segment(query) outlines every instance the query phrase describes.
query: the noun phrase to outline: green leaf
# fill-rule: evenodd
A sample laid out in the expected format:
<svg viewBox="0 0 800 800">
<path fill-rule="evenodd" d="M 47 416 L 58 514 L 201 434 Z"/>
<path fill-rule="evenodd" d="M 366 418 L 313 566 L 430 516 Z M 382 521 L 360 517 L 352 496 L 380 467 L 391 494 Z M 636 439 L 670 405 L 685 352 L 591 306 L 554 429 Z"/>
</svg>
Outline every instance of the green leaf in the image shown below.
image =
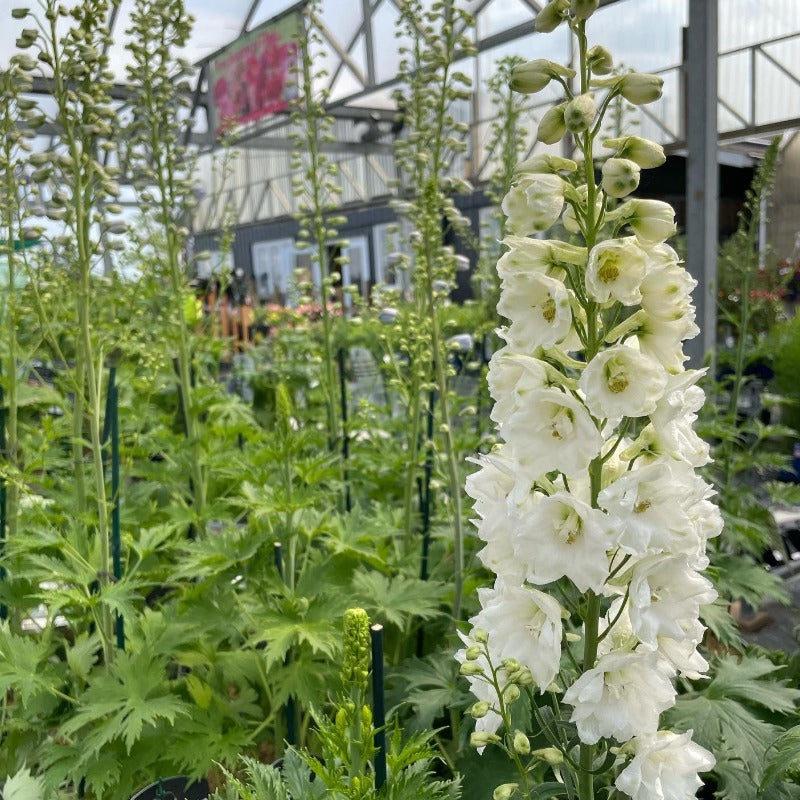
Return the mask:
<svg viewBox="0 0 800 800">
<path fill-rule="evenodd" d="M 294 748 L 290 747 L 285 754 L 283 760 L 282 770 L 286 788 L 292 798 L 303 798 L 303 800 L 311 800 L 324 796 L 325 788 L 322 781 L 311 781 L 312 773 Z"/>
<path fill-rule="evenodd" d="M 71 671 L 79 678 L 84 679 L 88 676 L 96 662 L 99 646 L 99 638 L 96 636 L 89 636 L 84 633 L 77 637 L 73 645 L 67 649 L 66 655 L 67 661 Z"/>
<path fill-rule="evenodd" d="M 800 725 L 796 725 L 781 735 L 771 744 L 766 753 L 766 760 L 761 785 L 762 790 L 769 786 L 790 769 L 797 769 L 800 765 Z"/>
<path fill-rule="evenodd" d="M 437 581 L 426 581 L 401 575 L 390 578 L 378 572 L 357 571 L 353 577 L 353 589 L 360 603 L 374 620 L 399 627 L 403 626 L 410 617 L 429 619 L 440 614 L 445 587 Z"/>
<path fill-rule="evenodd" d="M 721 596 L 731 600 L 743 599 L 757 609 L 767 597 L 783 603 L 788 603 L 788 594 L 783 582 L 778 576 L 767 571 L 764 566 L 741 556 L 717 553 L 712 556 L 712 566 L 707 570 Z"/>
<path fill-rule="evenodd" d="M 172 723 L 178 715 L 191 713 L 191 707 L 170 692 L 165 679 L 165 658 L 155 657 L 145 650 L 134 654 L 118 653 L 108 672 L 98 674 L 82 697 L 75 713 L 60 726 L 59 735 L 69 737 L 82 733 L 84 747 L 81 761 L 87 761 L 107 745 L 122 739 L 129 754 L 145 725 L 155 725 L 160 719 Z"/>
<path fill-rule="evenodd" d="M 800 698 L 800 691 L 787 687 L 785 681 L 767 680 L 759 680 L 784 669 L 761 657 L 746 656 L 740 660 L 729 657 L 720 659 L 716 662 L 714 674 L 706 692 L 708 697 L 714 699 L 737 699 L 743 703 L 762 706 L 770 711 L 787 714 L 793 713 Z"/>
</svg>

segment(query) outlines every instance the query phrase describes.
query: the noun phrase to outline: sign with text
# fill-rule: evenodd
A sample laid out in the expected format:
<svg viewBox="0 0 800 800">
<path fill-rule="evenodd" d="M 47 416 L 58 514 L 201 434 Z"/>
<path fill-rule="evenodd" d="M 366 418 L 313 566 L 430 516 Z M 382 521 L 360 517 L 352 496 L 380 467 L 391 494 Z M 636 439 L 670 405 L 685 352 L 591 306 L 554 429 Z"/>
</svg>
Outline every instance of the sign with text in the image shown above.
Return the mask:
<svg viewBox="0 0 800 800">
<path fill-rule="evenodd" d="M 297 94 L 297 87 L 294 71 L 297 63 L 298 47 L 296 40 L 301 22 L 300 14 L 295 12 L 267 22 L 238 39 L 210 59 L 208 80 L 213 128 L 217 135 L 280 112 L 286 111 Z"/>
</svg>

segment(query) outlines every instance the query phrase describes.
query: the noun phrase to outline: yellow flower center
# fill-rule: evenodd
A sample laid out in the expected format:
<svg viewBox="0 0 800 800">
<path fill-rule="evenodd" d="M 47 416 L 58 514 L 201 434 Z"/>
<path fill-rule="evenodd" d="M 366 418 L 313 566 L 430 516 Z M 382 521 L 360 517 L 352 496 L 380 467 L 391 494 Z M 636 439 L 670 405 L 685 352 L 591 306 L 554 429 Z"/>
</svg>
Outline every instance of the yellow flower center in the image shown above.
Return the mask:
<svg viewBox="0 0 800 800">
<path fill-rule="evenodd" d="M 611 283 L 619 277 L 620 271 L 617 262 L 617 256 L 612 253 L 607 253 L 602 256 L 602 263 L 598 270 L 598 277 L 601 282 L 606 283 Z"/>
<path fill-rule="evenodd" d="M 648 499 L 643 501 L 639 501 L 634 507 L 634 513 L 641 514 L 648 510 L 651 506 L 651 503 Z"/>
<path fill-rule="evenodd" d="M 608 381 L 608 387 L 611 392 L 616 394 L 624 391 L 628 387 L 629 383 L 627 379 L 623 376 L 619 375 L 612 378 Z"/>
<path fill-rule="evenodd" d="M 555 317 L 556 313 L 556 307 L 555 302 L 553 298 L 549 298 L 542 306 L 542 315 L 545 321 L 549 323 L 553 321 Z"/>
</svg>

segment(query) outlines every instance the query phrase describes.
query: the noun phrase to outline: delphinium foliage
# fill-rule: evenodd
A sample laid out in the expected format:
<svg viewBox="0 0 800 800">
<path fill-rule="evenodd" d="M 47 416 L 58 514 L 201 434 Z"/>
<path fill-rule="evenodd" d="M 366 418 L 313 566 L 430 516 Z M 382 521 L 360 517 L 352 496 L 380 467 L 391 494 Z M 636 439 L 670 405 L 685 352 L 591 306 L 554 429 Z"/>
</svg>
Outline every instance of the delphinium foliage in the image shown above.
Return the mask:
<svg viewBox="0 0 800 800">
<path fill-rule="evenodd" d="M 497 787 L 494 798 L 564 796 L 586 800 L 607 796 L 672 800 L 692 797 L 715 759 L 691 740 L 691 731 L 661 729 L 659 716 L 676 702 L 675 675 L 698 677 L 709 665 L 696 649 L 705 632 L 698 612 L 716 597 L 711 582 L 700 573 L 707 566 L 706 541 L 723 527 L 708 485 L 694 471 L 708 461 L 708 448 L 691 429 L 704 394 L 696 385 L 704 372 L 685 369 L 682 342 L 697 334 L 689 292 L 695 285 L 666 241 L 675 231 L 673 210 L 661 201 L 632 199 L 642 169 L 664 163 L 661 147 L 634 135 L 605 139 L 600 133 L 608 106 L 618 95 L 636 106 L 652 102 L 661 96 L 662 81 L 657 76 L 632 72 L 612 76 L 613 56 L 601 46 L 588 46 L 586 27 L 598 0 L 553 0 L 537 15 L 536 29 L 545 33 L 566 25 L 576 42 L 577 70 L 541 58 L 516 67 L 511 84 L 518 91 L 534 94 L 555 80 L 566 98 L 542 117 L 538 141 L 555 145 L 569 132 L 576 143 L 576 160 L 540 153 L 518 164 L 516 178 L 502 205 L 507 217 L 506 251 L 497 264 L 502 289 L 497 311 L 510 322 L 500 331 L 506 345 L 493 356 L 488 379 L 501 443 L 468 479 L 467 491 L 474 499 L 482 562 L 497 574 L 493 587 L 479 590 L 480 609 L 458 658 L 476 696 L 474 746 L 501 746 L 519 769 L 518 780 Z M 576 244 L 531 237 L 559 222 L 576 237 Z M 608 156 L 598 176 L 594 163 L 600 152 Z M 556 782 L 534 786 L 548 776 Z"/>
</svg>

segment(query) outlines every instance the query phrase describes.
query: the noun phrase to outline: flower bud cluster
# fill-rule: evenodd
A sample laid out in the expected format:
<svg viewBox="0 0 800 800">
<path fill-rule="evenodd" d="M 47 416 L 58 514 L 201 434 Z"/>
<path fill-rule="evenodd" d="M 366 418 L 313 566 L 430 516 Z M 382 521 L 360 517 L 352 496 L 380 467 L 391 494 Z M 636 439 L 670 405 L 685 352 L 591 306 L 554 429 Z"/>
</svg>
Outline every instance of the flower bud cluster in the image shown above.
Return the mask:
<svg viewBox="0 0 800 800">
<path fill-rule="evenodd" d="M 494 586 L 477 590 L 481 611 L 470 620 L 476 631 L 457 655 L 477 699 L 476 741 L 488 742 L 503 722 L 498 686 L 486 679 L 488 664 L 503 664 L 498 673 L 516 687 L 517 666 L 527 671 L 534 689 L 544 693 L 558 679 L 581 745 L 628 743 L 617 759 L 617 789 L 635 799 L 689 797 L 700 783 L 696 773 L 713 767 L 713 757 L 683 734 L 659 730 L 660 714 L 675 703 L 674 676 L 700 677 L 708 665 L 697 649 L 704 632 L 698 612 L 717 595 L 705 576 L 707 540 L 721 532 L 722 522 L 709 485 L 694 471 L 709 461 L 708 448 L 691 428 L 705 396 L 697 384 L 704 371 L 685 369 L 684 341 L 698 334 L 690 293 L 695 284 L 666 240 L 675 232 L 673 209 L 659 200 L 623 199 L 638 186 L 640 171 L 664 163 L 661 147 L 640 137 L 626 136 L 603 143 L 612 152 L 596 185 L 592 165 L 540 155 L 520 164 L 503 205 L 511 233 L 497 267 L 502 282 L 498 311 L 509 322 L 497 332 L 506 343 L 492 358 L 487 377 L 500 444 L 492 453 L 477 458 L 478 470 L 467 478 L 467 493 L 473 498 L 482 563 L 496 574 Z M 544 117 L 538 138 L 553 143 L 570 130 L 583 154 L 592 154 L 600 107 L 590 92 L 568 98 Z M 662 83 L 654 76 L 628 73 L 590 83 L 639 104 L 658 99 Z M 598 3 L 552 0 L 537 17 L 537 29 L 548 32 L 565 21 L 578 32 Z M 578 592 L 583 639 L 593 642 L 581 670 L 572 670 L 561 657 L 574 635 L 562 621 L 577 616 L 559 601 Z M 530 92 L 565 75 L 545 61 L 519 66 L 514 80 Z M 604 48 L 581 51 L 582 66 L 590 75 L 610 72 L 611 56 Z M 560 222 L 582 239 L 579 245 L 529 238 Z M 526 737 L 512 734 L 517 753 L 530 747 Z M 474 658 L 477 632 L 486 638 L 485 651 Z"/>
</svg>

